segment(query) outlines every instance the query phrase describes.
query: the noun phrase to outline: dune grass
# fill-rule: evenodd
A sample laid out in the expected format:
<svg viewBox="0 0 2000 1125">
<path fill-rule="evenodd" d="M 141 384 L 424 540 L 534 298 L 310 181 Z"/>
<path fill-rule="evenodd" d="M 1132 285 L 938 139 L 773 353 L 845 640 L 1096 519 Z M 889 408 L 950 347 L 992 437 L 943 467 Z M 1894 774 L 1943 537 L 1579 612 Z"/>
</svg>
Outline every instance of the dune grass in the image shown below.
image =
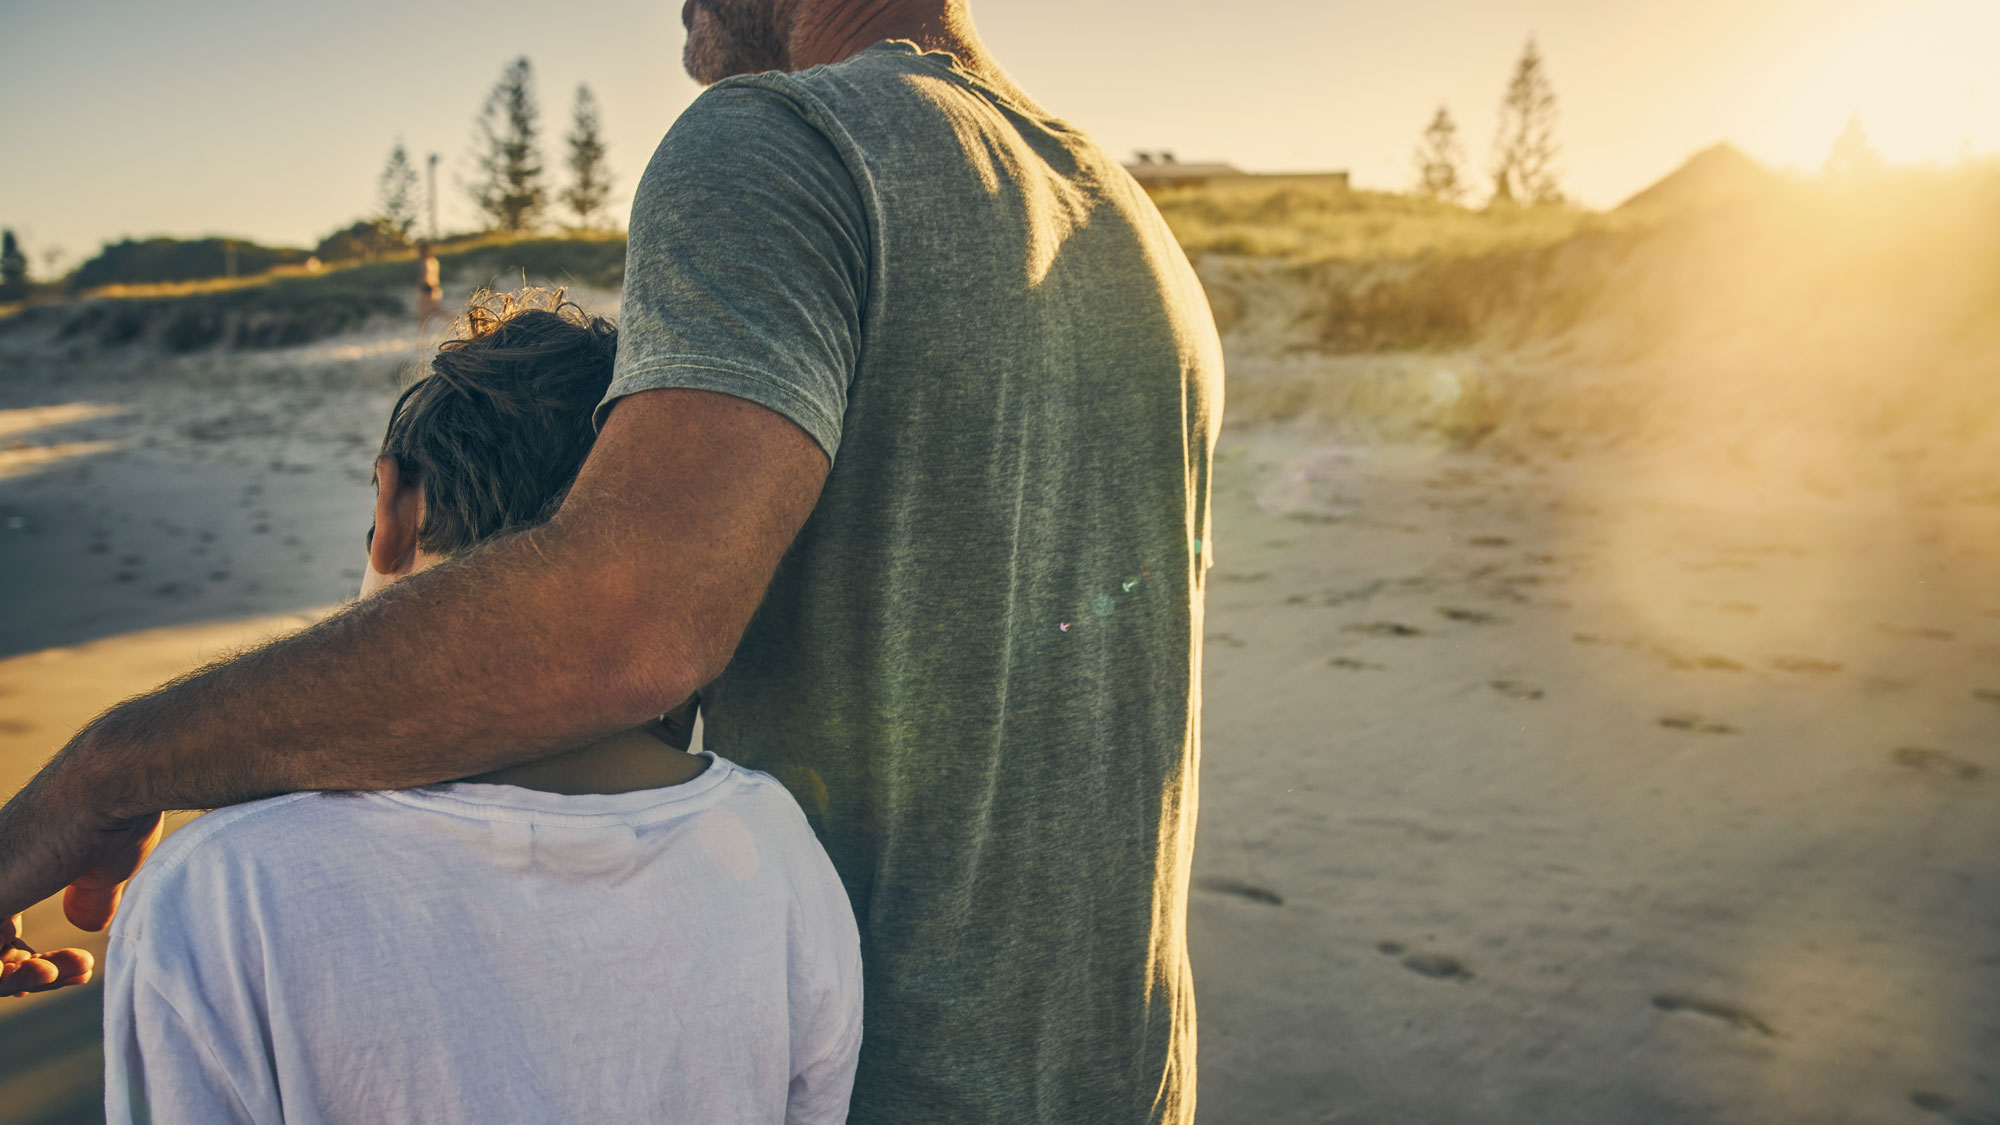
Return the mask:
<svg viewBox="0 0 2000 1125">
<path fill-rule="evenodd" d="M 1470 257 L 1551 245 L 1588 230 L 1614 229 L 1626 224 L 1627 218 L 1562 207 L 1472 209 L 1414 196 L 1344 189 L 1335 185 L 1253 181 L 1164 190 L 1153 199 L 1188 254 L 1219 254 L 1276 259 L 1305 264 L 1336 260 L 1392 261 L 1425 257 Z"/>
<path fill-rule="evenodd" d="M 417 278 L 414 252 L 369 261 L 336 264 L 316 270 L 287 266 L 256 277 L 101 287 L 73 301 L 16 308 L 0 325 L 49 325 L 59 341 L 114 347 L 144 343 L 176 355 L 214 347 L 269 348 L 294 346 L 345 333 L 377 318 L 407 315 L 412 311 Z M 509 289 L 528 284 L 616 289 L 622 282 L 626 241 L 623 234 L 582 235 L 524 239 L 486 235 L 439 244 L 441 274 L 452 287 Z"/>
<path fill-rule="evenodd" d="M 1677 457 L 1785 464 L 1823 480 L 1877 469 L 1918 491 L 2000 500 L 2000 455 L 2000 161 L 1944 170 L 1895 170 L 1860 181 L 1792 181 L 1746 198 L 1636 214 L 1475 213 L 1397 197 L 1307 198 L 1297 190 L 1193 193 L 1163 200 L 1194 253 L 1215 255 L 1201 269 L 1217 310 L 1244 309 L 1281 291 L 1296 318 L 1243 317 L 1231 343 L 1235 358 L 1313 350 L 1329 355 L 1324 365 L 1242 365 L 1271 385 L 1232 387 L 1230 409 L 1238 420 L 1257 416 L 1259 406 L 1337 418 L 1415 410 L 1399 399 L 1392 410 L 1359 394 L 1351 383 L 1383 380 L 1418 397 L 1434 371 L 1450 369 L 1479 394 L 1489 433 L 1516 450 L 1671 449 Z M 1243 269 L 1224 254 L 1263 249 L 1258 270 Z"/>
</svg>

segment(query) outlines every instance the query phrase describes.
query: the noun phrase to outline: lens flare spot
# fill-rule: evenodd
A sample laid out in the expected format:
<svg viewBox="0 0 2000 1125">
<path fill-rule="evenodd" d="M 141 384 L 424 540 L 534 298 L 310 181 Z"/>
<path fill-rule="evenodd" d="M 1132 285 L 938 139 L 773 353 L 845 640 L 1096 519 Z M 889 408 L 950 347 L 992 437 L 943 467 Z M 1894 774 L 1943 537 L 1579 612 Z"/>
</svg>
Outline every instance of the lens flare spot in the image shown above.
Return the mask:
<svg viewBox="0 0 2000 1125">
<path fill-rule="evenodd" d="M 725 809 L 712 808 L 698 815 L 694 825 L 702 850 L 719 872 L 735 881 L 747 881 L 756 875 L 760 866 L 760 857 L 756 840 L 747 825 L 733 813 Z"/>
</svg>

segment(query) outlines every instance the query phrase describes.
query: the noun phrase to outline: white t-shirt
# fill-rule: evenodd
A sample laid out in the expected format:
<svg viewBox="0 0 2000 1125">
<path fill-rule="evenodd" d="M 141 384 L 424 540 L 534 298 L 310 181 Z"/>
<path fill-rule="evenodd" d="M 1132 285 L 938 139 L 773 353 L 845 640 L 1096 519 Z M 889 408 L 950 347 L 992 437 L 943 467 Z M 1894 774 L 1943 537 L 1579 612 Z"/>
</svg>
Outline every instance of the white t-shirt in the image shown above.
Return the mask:
<svg viewBox="0 0 2000 1125">
<path fill-rule="evenodd" d="M 862 1005 L 858 934 L 846 893 L 794 800 L 775 779 L 718 759 L 682 786 L 607 796 L 562 796 L 503 785 L 460 783 L 421 790 L 287 796 L 210 813 L 171 836 L 133 882 L 111 933 L 105 976 L 106 1113 L 111 1122 L 843 1122 L 860 1044 Z"/>
</svg>

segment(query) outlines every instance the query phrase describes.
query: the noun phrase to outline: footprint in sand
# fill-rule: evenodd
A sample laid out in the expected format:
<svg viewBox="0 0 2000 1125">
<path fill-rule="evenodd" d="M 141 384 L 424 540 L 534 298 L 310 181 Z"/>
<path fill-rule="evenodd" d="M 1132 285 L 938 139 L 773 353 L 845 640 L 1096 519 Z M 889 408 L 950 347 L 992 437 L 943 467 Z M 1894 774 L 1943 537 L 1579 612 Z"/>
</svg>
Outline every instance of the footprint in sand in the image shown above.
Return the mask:
<svg viewBox="0 0 2000 1125">
<path fill-rule="evenodd" d="M 1657 724 L 1665 728 L 1709 735 L 1723 735 L 1739 733 L 1737 728 L 1722 722 L 1691 713 L 1683 713 L 1661 717 Z"/>
<path fill-rule="evenodd" d="M 1403 967 L 1422 976 L 1443 980 L 1466 981 L 1473 979 L 1474 974 L 1465 964 L 1456 958 L 1444 954 L 1425 952 L 1407 952 L 1404 944 L 1393 941 L 1384 941 L 1377 944 L 1377 950 L 1387 956 L 1398 957 Z"/>
<path fill-rule="evenodd" d="M 1782 671 L 1808 674 L 1823 675 L 1837 673 L 1844 670 L 1841 664 L 1809 657 L 1781 655 L 1770 659 L 1771 666 Z"/>
<path fill-rule="evenodd" d="M 1237 880 L 1221 878 L 1203 879 L 1198 885 L 1200 889 L 1213 893 L 1230 895 L 1268 906 L 1282 906 L 1285 900 L 1279 893 L 1264 887 Z"/>
<path fill-rule="evenodd" d="M 1962 1110 L 1957 1101 L 1947 1095 L 1931 1091 L 1915 1091 L 1908 1096 L 1912 1105 L 1927 1112 L 1946 1118 L 1953 1125 L 2000 1125 L 2000 1115 Z"/>
<path fill-rule="evenodd" d="M 1495 615 L 1481 611 L 1449 607 L 1440 607 L 1437 612 L 1448 619 L 1459 622 L 1471 624 L 1493 624 L 1502 620 Z"/>
<path fill-rule="evenodd" d="M 1974 698 L 1991 703 L 2000 704 L 2000 690 L 1976 689 L 1972 693 Z"/>
<path fill-rule="evenodd" d="M 1540 688 L 1516 681 L 1506 680 L 1495 680 L 1488 685 L 1509 698 L 1527 701 L 1538 700 L 1544 697 L 1544 691 Z"/>
<path fill-rule="evenodd" d="M 1915 627 L 1886 624 L 1877 624 L 1877 630 L 1887 635 L 1902 638 L 1948 641 L 1955 638 L 1955 634 L 1947 630 L 1929 627 Z"/>
<path fill-rule="evenodd" d="M 1742 671 L 1743 665 L 1727 657 L 1716 654 L 1691 655 L 1662 648 L 1655 648 L 1652 653 L 1668 666 L 1677 670 Z"/>
<path fill-rule="evenodd" d="M 1677 994 L 1661 994 L 1653 997 L 1651 1002 L 1655 1008 L 1668 1013 L 1683 1012 L 1702 1016 L 1719 1021 L 1743 1031 L 1750 1032 L 1770 1038 L 1778 1038 L 1778 1033 L 1768 1022 L 1741 1008 L 1725 1003 L 1704 1000 Z"/>
<path fill-rule="evenodd" d="M 1511 540 L 1501 536 L 1476 536 L 1467 541 L 1470 546 L 1488 548 L 1502 548 L 1511 546 Z"/>
<path fill-rule="evenodd" d="M 1378 664 L 1343 656 L 1330 658 L 1327 662 L 1329 666 L 1349 670 L 1380 670 L 1385 666 Z"/>
<path fill-rule="evenodd" d="M 1982 777 L 1985 771 L 1982 767 L 1942 751 L 1915 747 L 1903 747 L 1894 751 L 1890 757 L 1895 763 L 1937 779 L 1959 782 L 1972 782 Z"/>
<path fill-rule="evenodd" d="M 1413 626 L 1397 622 L 1382 621 L 1366 623 L 1355 623 L 1344 626 L 1343 631 L 1373 636 L 1414 637 L 1423 635 L 1423 631 Z"/>
</svg>

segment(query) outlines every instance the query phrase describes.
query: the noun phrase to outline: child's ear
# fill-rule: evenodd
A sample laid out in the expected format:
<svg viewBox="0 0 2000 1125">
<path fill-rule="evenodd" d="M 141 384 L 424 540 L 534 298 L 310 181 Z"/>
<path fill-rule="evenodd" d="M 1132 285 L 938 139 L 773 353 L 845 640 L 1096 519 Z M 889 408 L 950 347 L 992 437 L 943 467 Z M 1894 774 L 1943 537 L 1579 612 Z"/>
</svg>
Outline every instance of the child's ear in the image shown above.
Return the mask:
<svg viewBox="0 0 2000 1125">
<path fill-rule="evenodd" d="M 396 577 L 413 570 L 421 520 L 421 489 L 417 481 L 403 475 L 394 457 L 383 456 L 375 465 L 377 489 L 373 534 L 369 546 L 370 564 L 374 570 L 385 577 Z"/>
</svg>

